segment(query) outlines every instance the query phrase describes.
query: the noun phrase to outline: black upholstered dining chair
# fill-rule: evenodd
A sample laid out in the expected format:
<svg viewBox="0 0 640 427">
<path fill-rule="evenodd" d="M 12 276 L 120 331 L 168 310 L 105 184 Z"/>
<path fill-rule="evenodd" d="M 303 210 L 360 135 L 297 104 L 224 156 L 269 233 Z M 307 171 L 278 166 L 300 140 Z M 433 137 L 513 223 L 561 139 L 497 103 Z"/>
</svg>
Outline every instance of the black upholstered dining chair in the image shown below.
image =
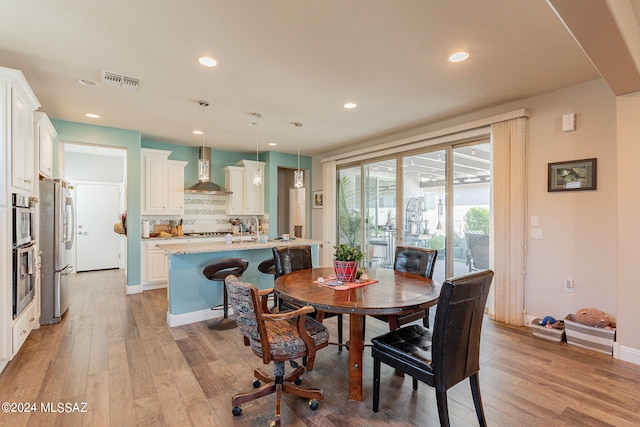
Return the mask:
<svg viewBox="0 0 640 427">
<path fill-rule="evenodd" d="M 272 248 L 275 265 L 275 278 L 299 270 L 313 267 L 312 263 L 311 246 L 305 245 L 297 246 L 285 246 Z M 314 318 L 321 322 L 326 318 L 337 316 L 338 330 L 338 350 L 342 352 L 343 328 L 343 314 L 327 313 L 320 311 L 316 311 L 313 315 Z M 281 300 L 279 303 L 279 309 L 294 309 L 299 308 L 292 304 Z"/>
<path fill-rule="evenodd" d="M 394 270 L 416 274 L 431 279 L 433 275 L 437 254 L 437 250 L 417 247 L 405 246 L 397 246 L 395 254 L 394 265 Z M 420 319 L 422 319 L 424 327 L 429 327 L 429 308 L 400 315 L 378 316 L 373 317 L 388 322 L 390 330 L 394 330 L 404 325 Z"/>
<path fill-rule="evenodd" d="M 326 327 L 306 314 L 314 312 L 314 307 L 306 306 L 290 312 L 270 313 L 267 306 L 268 294 L 272 293 L 273 289 L 259 290 L 252 284 L 240 282 L 234 275 L 228 275 L 225 280 L 225 284 L 233 310 L 236 315 L 238 327 L 243 336 L 244 344 L 250 347 L 254 354 L 261 358 L 264 364 L 274 363 L 274 374 L 270 375 L 259 368 L 254 371 L 255 380 L 253 384 L 254 390 L 235 394 L 232 398 L 232 415 L 239 416 L 242 412 L 242 404 L 276 392 L 275 425 L 279 427 L 281 419 L 280 405 L 282 393 L 290 393 L 310 400 L 309 405 L 312 410 L 318 409 L 318 400 L 323 399 L 323 390 L 299 387 L 305 368 L 295 363 L 294 359 L 307 357 L 307 368 L 311 370 L 315 360 L 316 351 L 328 345 L 329 333 Z M 285 364 L 288 360 L 295 370 L 285 377 Z"/>
<path fill-rule="evenodd" d="M 419 380 L 435 388 L 438 411 L 441 426 L 449 426 L 447 390 L 468 377 L 477 417 L 481 426 L 486 426 L 478 379 L 481 329 L 486 302 L 494 273 L 490 270 L 483 270 L 447 279 L 442 286 L 437 306 L 434 325 L 431 330 L 419 325 L 408 325 L 372 339 L 372 354 L 374 361 L 373 412 L 379 411 L 380 378 L 381 362 L 386 364 L 413 377 L 413 389 L 417 390 Z"/>
</svg>

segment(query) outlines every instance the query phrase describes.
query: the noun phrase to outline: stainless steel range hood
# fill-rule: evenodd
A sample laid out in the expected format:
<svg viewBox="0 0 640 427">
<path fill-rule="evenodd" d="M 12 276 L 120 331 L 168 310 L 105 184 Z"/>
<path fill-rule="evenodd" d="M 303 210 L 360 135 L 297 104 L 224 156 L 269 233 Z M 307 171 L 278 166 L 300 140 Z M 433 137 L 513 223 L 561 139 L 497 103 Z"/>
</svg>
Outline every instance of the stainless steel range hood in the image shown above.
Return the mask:
<svg viewBox="0 0 640 427">
<path fill-rule="evenodd" d="M 210 181 L 211 153 L 211 148 L 207 147 L 200 147 L 199 152 L 199 160 L 198 164 L 199 174 L 199 182 L 189 188 L 185 189 L 185 193 L 195 193 L 215 195 L 227 195 L 232 194 L 232 192 L 219 185 Z M 206 165 L 206 168 L 201 166 Z"/>
</svg>

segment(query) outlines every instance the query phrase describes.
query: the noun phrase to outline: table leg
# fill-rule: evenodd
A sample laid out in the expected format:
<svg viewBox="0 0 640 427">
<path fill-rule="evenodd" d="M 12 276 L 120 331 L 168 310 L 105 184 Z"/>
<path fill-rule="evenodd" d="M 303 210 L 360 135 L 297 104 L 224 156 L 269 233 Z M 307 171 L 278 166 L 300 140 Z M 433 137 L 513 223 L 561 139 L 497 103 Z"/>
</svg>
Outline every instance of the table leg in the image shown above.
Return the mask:
<svg viewBox="0 0 640 427">
<path fill-rule="evenodd" d="M 362 367 L 364 343 L 363 340 L 363 315 L 355 314 L 350 314 L 349 329 L 350 327 L 349 336 L 349 400 L 362 401 Z"/>
</svg>

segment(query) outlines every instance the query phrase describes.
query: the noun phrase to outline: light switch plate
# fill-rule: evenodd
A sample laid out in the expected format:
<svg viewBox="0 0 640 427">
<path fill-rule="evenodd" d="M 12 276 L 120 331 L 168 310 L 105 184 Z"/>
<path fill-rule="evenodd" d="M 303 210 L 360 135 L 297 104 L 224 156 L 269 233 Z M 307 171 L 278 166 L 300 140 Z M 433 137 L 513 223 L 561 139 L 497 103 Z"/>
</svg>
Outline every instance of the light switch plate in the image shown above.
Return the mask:
<svg viewBox="0 0 640 427">
<path fill-rule="evenodd" d="M 542 228 L 531 228 L 530 235 L 532 240 L 533 239 L 542 239 L 543 237 L 543 235 Z"/>
</svg>

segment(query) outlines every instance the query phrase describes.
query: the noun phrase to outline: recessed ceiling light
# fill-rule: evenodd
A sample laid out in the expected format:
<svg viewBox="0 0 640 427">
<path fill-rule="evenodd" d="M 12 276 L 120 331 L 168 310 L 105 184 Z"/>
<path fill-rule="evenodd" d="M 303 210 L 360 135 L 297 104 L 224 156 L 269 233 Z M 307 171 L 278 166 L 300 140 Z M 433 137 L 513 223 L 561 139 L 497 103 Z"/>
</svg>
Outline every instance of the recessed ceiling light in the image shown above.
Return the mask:
<svg viewBox="0 0 640 427">
<path fill-rule="evenodd" d="M 352 109 L 356 107 L 357 105 L 358 104 L 351 102 L 349 102 L 344 104 L 344 108 L 348 109 Z"/>
<path fill-rule="evenodd" d="M 97 82 L 91 80 L 85 79 L 78 79 L 78 83 L 85 86 L 95 87 L 99 86 Z"/>
<path fill-rule="evenodd" d="M 202 65 L 209 67 L 213 67 L 217 65 L 217 61 L 214 59 L 210 57 L 202 57 L 198 59 L 198 62 Z"/>
<path fill-rule="evenodd" d="M 468 59 L 469 55 L 467 52 L 462 51 L 453 54 L 449 57 L 449 61 L 452 62 L 461 62 L 467 59 Z"/>
<path fill-rule="evenodd" d="M 202 135 L 203 133 L 204 132 L 199 130 L 196 130 L 192 131 L 193 134 L 198 135 Z"/>
<path fill-rule="evenodd" d="M 99 117 L 100 119 L 100 115 L 91 113 L 89 113 L 85 114 L 86 117 L 98 119 Z"/>
<path fill-rule="evenodd" d="M 267 144 L 270 146 L 276 146 L 277 144 L 278 143 L 271 142 Z"/>
</svg>

